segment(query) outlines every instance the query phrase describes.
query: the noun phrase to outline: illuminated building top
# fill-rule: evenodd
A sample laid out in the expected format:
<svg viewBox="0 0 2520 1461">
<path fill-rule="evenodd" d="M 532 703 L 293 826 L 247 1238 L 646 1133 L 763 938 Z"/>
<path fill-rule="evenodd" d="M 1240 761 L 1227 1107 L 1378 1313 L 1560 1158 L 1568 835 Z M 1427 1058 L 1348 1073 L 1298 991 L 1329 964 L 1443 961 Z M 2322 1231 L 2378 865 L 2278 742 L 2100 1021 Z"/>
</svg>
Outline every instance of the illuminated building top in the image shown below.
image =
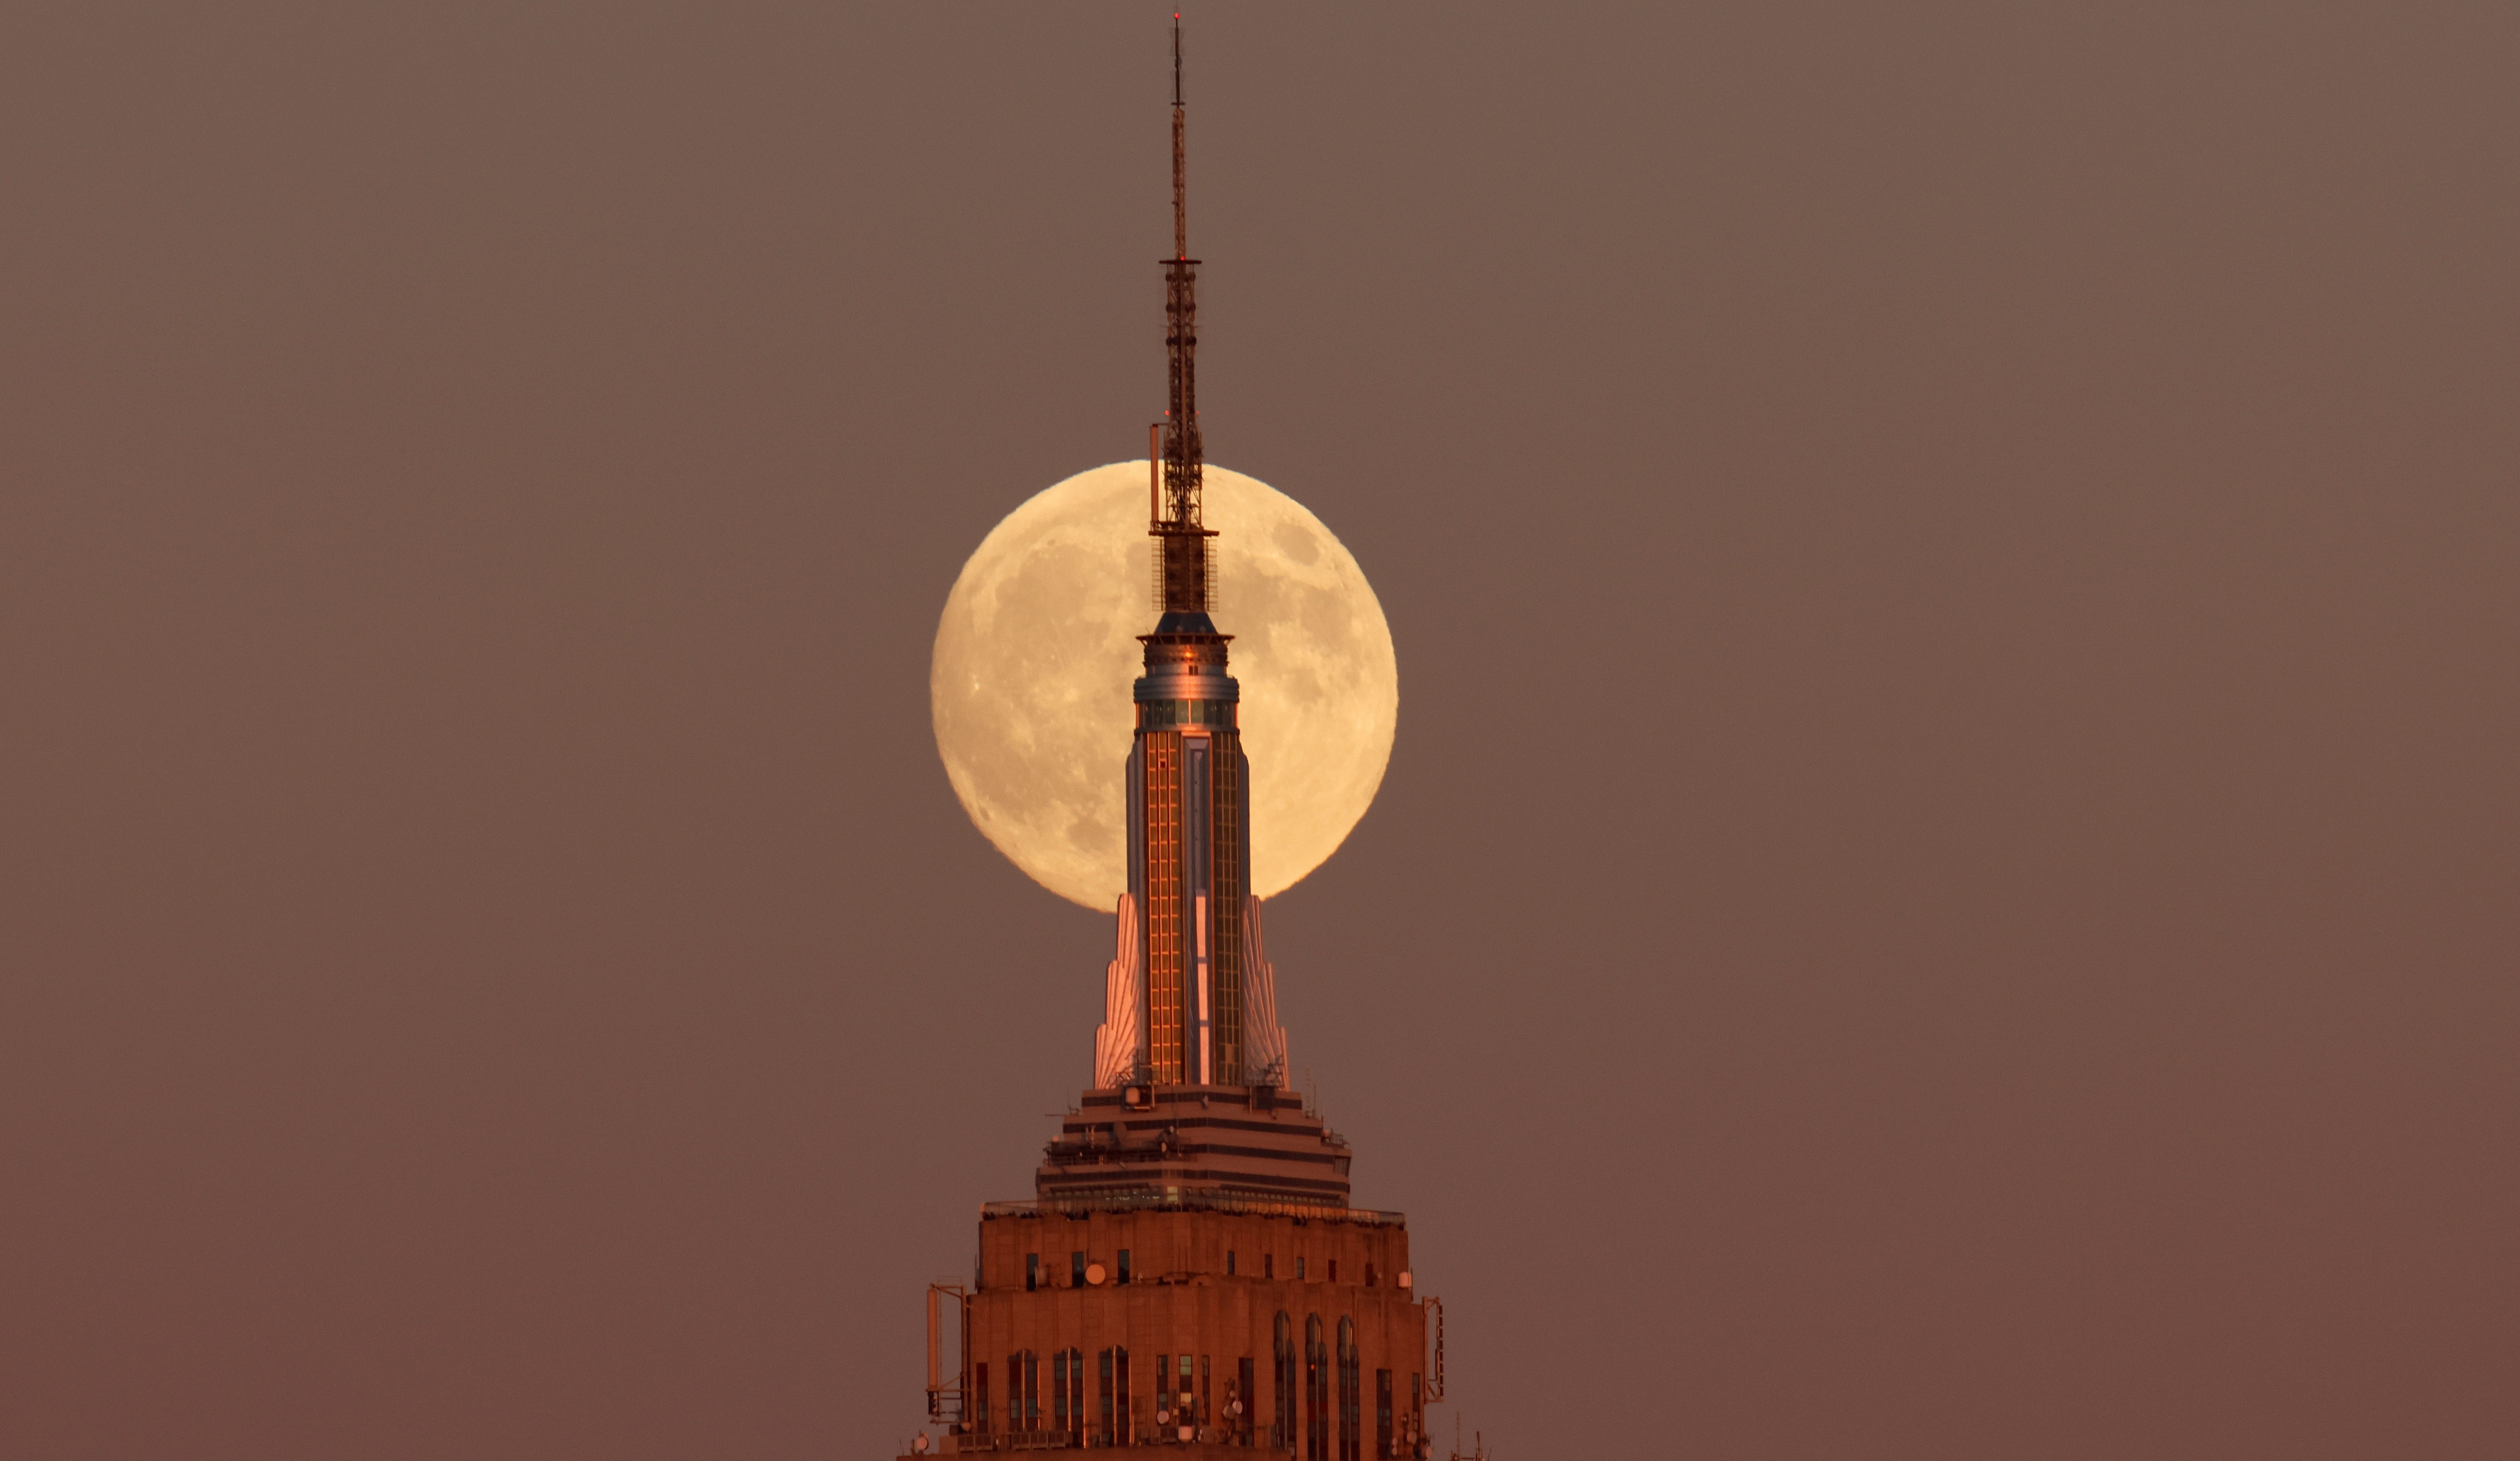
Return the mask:
<svg viewBox="0 0 2520 1461">
<path fill-rule="evenodd" d="M 1442 1304 L 1418 1296 L 1403 1215 L 1349 1207 L 1350 1147 L 1286 1087 L 1287 1053 L 1250 881 L 1249 769 L 1237 727 L 1240 688 L 1228 673 L 1228 638 L 1213 625 L 1213 533 L 1200 519 L 1201 450 L 1194 392 L 1194 271 L 1186 245 L 1184 124 L 1176 19 L 1174 111 L 1175 251 L 1165 262 L 1171 401 L 1149 449 L 1149 509 L 1158 614 L 1134 689 L 1137 723 L 1127 762 L 1128 863 L 1090 1085 L 1046 1149 L 1033 1201 L 984 1204 L 971 1281 L 929 1286 L 928 1412 L 947 1434 L 919 1439 L 913 1455 L 1166 1444 L 1181 1461 L 1430 1459 L 1425 1407 L 1444 1398 Z M 958 1315 L 959 1360 L 943 1344 L 948 1300 Z"/>
</svg>

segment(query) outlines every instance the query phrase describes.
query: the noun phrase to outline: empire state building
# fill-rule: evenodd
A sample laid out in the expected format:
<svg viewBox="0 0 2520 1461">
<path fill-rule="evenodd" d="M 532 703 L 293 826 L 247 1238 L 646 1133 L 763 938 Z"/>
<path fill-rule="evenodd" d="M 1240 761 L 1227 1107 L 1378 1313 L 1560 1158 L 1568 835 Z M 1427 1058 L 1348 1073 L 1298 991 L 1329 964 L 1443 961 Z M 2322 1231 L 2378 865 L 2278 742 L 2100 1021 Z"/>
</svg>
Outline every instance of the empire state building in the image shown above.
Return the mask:
<svg viewBox="0 0 2520 1461">
<path fill-rule="evenodd" d="M 1137 722 L 1126 759 L 1127 864 L 1090 1085 L 1044 1152 L 1031 1201 L 983 1204 L 972 1281 L 929 1288 L 928 1410 L 943 1433 L 918 1445 L 950 1453 L 1162 1444 L 1189 1458 L 1289 1454 L 1310 1461 L 1428 1456 L 1424 1410 L 1443 1395 L 1442 1306 L 1418 1296 L 1403 1215 L 1350 1207 L 1350 1148 L 1287 1084 L 1287 1049 L 1250 877 L 1250 773 L 1238 729 L 1239 686 L 1229 672 L 1231 638 L 1214 624 L 1215 534 L 1201 519 L 1202 448 L 1195 393 L 1197 261 L 1187 253 L 1185 126 L 1178 22 L 1174 32 L 1173 252 L 1164 262 L 1169 387 L 1165 416 L 1150 432 L 1148 502 L 1156 614 L 1132 691 Z"/>
</svg>

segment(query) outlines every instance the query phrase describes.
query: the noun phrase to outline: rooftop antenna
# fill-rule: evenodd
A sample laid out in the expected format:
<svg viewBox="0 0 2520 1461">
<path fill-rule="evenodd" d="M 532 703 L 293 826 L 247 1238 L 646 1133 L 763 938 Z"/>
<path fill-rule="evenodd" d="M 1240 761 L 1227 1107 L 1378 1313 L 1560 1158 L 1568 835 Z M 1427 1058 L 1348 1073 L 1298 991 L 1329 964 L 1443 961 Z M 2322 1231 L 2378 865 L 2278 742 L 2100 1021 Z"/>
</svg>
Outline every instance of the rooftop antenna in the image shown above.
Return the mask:
<svg viewBox="0 0 2520 1461">
<path fill-rule="evenodd" d="M 1176 11 L 1173 18 L 1173 191 L 1176 260 L 1187 260 L 1186 226 L 1186 150 L 1180 13 Z"/>
<path fill-rule="evenodd" d="M 1186 113 L 1183 96 L 1180 15 L 1175 12 L 1173 33 L 1172 182 L 1175 254 L 1166 261 L 1169 404 L 1160 432 L 1160 490 L 1149 534 L 1158 540 L 1158 605 L 1163 614 L 1205 614 L 1213 607 L 1212 532 L 1203 526 L 1201 504 L 1203 452 L 1195 400 L 1195 260 L 1187 254 L 1186 195 Z"/>
</svg>

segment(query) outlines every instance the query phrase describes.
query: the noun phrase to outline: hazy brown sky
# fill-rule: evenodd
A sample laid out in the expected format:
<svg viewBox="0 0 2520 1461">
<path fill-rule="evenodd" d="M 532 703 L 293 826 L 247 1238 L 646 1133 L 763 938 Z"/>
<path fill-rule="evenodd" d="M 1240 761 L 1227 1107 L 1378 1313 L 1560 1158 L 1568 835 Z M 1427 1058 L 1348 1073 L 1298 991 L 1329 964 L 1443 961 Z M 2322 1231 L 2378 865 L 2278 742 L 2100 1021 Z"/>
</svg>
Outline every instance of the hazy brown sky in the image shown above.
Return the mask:
<svg viewBox="0 0 2520 1461">
<path fill-rule="evenodd" d="M 1373 576 L 1400 645 L 1402 729 L 1382 799 L 1346 849 L 1270 913 L 1283 1012 L 1370 1205 L 1409 1211 L 1424 1285 L 1450 1302 L 1454 1395 L 1507 1457 L 2506 1457 L 2520 1449 L 2520 10 L 2497 4 L 2181 4 L 1202 7 L 1191 12 L 1192 163 L 1209 450 L 1316 509 Z M 1014 503 L 1076 469 L 1137 454 L 1162 392 L 1157 258 L 1167 244 L 1162 6 L 41 6 L 0 18 L 0 1445 L 28 1458 L 876 1457 L 919 1424 L 922 1283 L 968 1270 L 977 1202 L 1027 1195 L 1039 1141 L 1087 1073 L 1109 930 L 1004 863 L 957 810 L 926 728 L 928 640 L 961 558 Z"/>
</svg>

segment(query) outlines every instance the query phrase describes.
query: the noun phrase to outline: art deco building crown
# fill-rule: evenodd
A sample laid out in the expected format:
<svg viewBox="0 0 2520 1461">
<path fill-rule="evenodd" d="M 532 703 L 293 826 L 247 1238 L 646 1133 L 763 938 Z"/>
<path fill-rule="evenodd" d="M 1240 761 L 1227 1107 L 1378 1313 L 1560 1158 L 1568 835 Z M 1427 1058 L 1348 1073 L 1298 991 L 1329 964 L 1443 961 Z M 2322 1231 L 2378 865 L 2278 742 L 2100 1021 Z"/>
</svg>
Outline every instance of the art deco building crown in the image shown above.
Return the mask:
<svg viewBox="0 0 2520 1461">
<path fill-rule="evenodd" d="M 1126 764 L 1128 859 L 1090 1085 L 1046 1149 L 1032 1201 L 984 1204 L 972 1282 L 929 1289 L 929 1409 L 947 1452 L 1162 1444 L 1195 1457 L 1293 1455 L 1312 1461 L 1428 1455 L 1423 1407 L 1442 1397 L 1442 1306 L 1417 1297 L 1403 1216 L 1350 1207 L 1350 1147 L 1287 1088 L 1287 1049 L 1250 877 L 1249 768 L 1238 725 L 1239 687 L 1228 672 L 1229 638 L 1212 623 L 1215 533 L 1201 519 L 1202 458 L 1193 368 L 1195 261 L 1187 255 L 1185 129 L 1177 19 L 1174 35 L 1174 255 L 1165 260 L 1170 405 L 1150 434 L 1149 506 L 1158 614 L 1133 692 L 1138 720 Z M 947 1304 L 960 1315 L 958 1360 L 943 1350 Z"/>
</svg>

